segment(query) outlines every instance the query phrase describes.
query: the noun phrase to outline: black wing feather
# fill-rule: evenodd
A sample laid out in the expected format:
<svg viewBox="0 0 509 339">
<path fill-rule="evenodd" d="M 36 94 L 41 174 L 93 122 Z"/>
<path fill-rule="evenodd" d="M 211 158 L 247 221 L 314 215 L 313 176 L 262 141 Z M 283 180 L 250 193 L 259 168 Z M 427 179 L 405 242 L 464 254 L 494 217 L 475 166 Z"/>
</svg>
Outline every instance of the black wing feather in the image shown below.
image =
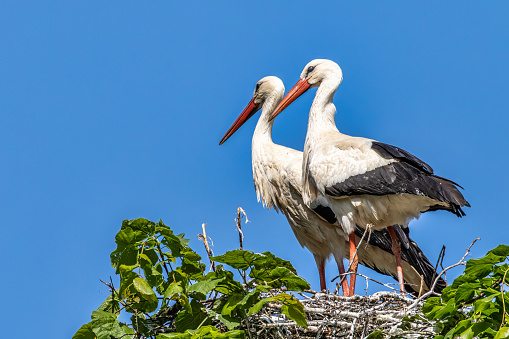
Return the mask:
<svg viewBox="0 0 509 339">
<path fill-rule="evenodd" d="M 374 141 L 372 143 L 372 148 L 376 151 L 383 157 L 386 159 L 390 159 L 392 158 L 397 159 L 401 161 L 406 162 L 416 167 L 420 167 L 421 168 L 429 173 L 433 174 L 433 170 L 430 165 L 421 160 L 410 153 L 406 151 L 395 146 Z"/>
<path fill-rule="evenodd" d="M 313 210 L 316 213 L 320 216 L 325 220 L 331 224 L 337 223 L 336 222 L 337 220 L 335 215 L 333 211 L 328 207 L 320 205 L 317 206 L 313 208 Z"/>
<path fill-rule="evenodd" d="M 335 196 L 377 195 L 378 196 L 394 194 L 409 194 L 429 197 L 440 202 L 445 203 L 449 206 L 434 205 L 426 211 L 441 209 L 450 211 L 460 217 L 465 215 L 461 207 L 470 205 L 459 191 L 456 183 L 447 179 L 434 175 L 431 166 L 409 153 L 397 147 L 373 141 L 372 148 L 386 159 L 393 159 L 397 161 L 361 174 L 352 176 L 340 183 L 324 188 L 327 195 Z"/>
</svg>

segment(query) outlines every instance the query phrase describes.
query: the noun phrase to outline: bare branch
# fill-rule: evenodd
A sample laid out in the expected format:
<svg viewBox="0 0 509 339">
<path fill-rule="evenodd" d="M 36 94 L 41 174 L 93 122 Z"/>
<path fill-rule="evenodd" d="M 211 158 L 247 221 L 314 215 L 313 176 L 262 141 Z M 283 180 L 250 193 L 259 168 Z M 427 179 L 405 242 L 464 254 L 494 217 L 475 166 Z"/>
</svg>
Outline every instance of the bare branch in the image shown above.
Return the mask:
<svg viewBox="0 0 509 339">
<path fill-rule="evenodd" d="M 455 267 L 462 265 L 466 265 L 466 262 L 464 260 L 470 252 L 470 250 L 475 243 L 476 242 L 480 240 L 482 239 L 480 238 L 475 238 L 470 245 L 466 250 L 466 252 L 462 258 L 456 263 L 442 270 L 442 271 L 435 279 L 429 291 L 421 296 L 420 298 L 416 299 L 414 303 L 408 307 L 411 309 L 418 305 L 425 299 L 434 294 L 438 295 L 434 290 L 439 279 L 442 275 L 443 275 L 449 270 Z"/>
<path fill-rule="evenodd" d="M 213 247 L 213 244 L 212 239 L 209 238 L 206 233 L 206 224 L 204 223 L 203 222 L 202 227 L 203 234 L 198 234 L 198 240 L 199 238 L 203 242 L 211 264 L 211 268 L 215 273 L 215 264 L 212 258 L 214 256 L 213 252 L 210 247 L 208 242 L 208 238 L 209 239 Z"/>
</svg>

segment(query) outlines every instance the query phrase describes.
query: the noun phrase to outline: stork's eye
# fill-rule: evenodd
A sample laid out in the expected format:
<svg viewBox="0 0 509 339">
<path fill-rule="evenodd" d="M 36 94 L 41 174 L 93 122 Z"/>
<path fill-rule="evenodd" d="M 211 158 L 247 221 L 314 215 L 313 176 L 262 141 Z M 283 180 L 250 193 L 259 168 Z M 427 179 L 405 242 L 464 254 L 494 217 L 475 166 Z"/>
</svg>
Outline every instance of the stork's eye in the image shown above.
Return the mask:
<svg viewBox="0 0 509 339">
<path fill-rule="evenodd" d="M 316 68 L 314 66 L 310 66 L 307 71 L 307 75 L 308 74 L 314 70 Z"/>
<path fill-rule="evenodd" d="M 258 91 L 260 87 L 260 85 L 262 84 L 258 83 L 255 88 L 255 91 Z"/>
</svg>

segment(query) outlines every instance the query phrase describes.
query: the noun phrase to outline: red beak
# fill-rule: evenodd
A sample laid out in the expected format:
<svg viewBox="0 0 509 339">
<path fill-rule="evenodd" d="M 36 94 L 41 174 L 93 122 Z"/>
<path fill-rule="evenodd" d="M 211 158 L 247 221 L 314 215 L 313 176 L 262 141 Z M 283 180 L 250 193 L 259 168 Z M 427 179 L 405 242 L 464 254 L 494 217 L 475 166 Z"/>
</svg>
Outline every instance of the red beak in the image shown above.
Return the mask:
<svg viewBox="0 0 509 339">
<path fill-rule="evenodd" d="M 221 140 L 219 144 L 220 145 L 222 144 L 229 138 L 247 121 L 259 110 L 259 107 L 254 103 L 254 99 L 252 99 L 246 107 L 241 114 L 229 129 Z"/>
<path fill-rule="evenodd" d="M 305 80 L 299 80 L 283 99 L 271 115 L 269 120 L 272 120 L 294 101 L 309 89 L 312 86 Z"/>
</svg>

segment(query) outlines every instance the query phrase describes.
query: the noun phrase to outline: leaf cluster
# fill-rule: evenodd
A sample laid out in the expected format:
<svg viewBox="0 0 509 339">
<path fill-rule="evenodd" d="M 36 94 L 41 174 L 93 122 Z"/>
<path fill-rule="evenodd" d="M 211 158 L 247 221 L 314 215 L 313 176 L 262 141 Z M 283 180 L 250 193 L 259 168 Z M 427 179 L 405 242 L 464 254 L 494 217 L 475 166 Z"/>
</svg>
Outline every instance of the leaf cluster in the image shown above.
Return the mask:
<svg viewBox="0 0 509 339">
<path fill-rule="evenodd" d="M 295 291 L 301 291 L 309 288 L 309 284 L 297 274 L 291 263 L 266 252 L 260 254 L 242 250 L 234 250 L 213 258 L 219 264 L 213 272 L 206 272 L 206 266 L 199 255 L 189 247 L 189 240 L 184 238 L 184 234 L 176 234 L 161 221 L 157 223 L 140 218 L 133 220 L 125 220 L 115 238 L 117 247 L 110 255 L 112 265 L 121 281 L 117 289 L 109 282 L 110 294 L 99 308 L 93 312 L 91 321 L 80 328 L 72 339 L 149 338 L 244 338 L 246 333 L 240 328 L 249 328 L 249 316 L 260 311 L 265 303 L 273 302 L 282 304 L 282 312 L 301 326 L 306 326 L 304 308 L 298 299 L 287 293 L 271 294 L 274 288 Z M 224 264 L 237 271 L 243 279 L 239 282 L 233 273 Z M 123 323 L 119 319 L 130 319 L 130 323 Z"/>
<path fill-rule="evenodd" d="M 507 261 L 509 254 L 509 245 L 501 245 L 489 251 L 483 258 L 467 260 L 464 274 L 455 279 L 453 283 L 444 289 L 441 296 L 429 298 L 423 306 L 422 312 L 431 320 L 436 320 L 435 330 L 438 335 L 434 338 L 441 339 L 450 339 L 455 338 L 470 339 L 475 337 L 500 339 L 509 337 L 508 311 L 509 307 L 509 296 L 503 287 L 509 283 L 509 265 Z"/>
</svg>

